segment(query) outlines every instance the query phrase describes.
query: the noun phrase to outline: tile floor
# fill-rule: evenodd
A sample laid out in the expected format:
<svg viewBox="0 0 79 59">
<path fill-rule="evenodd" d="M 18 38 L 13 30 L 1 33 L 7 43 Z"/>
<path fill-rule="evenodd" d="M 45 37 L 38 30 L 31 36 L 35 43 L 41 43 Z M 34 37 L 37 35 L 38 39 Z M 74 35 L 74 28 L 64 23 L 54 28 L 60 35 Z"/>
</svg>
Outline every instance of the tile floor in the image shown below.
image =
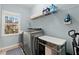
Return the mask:
<svg viewBox="0 0 79 59">
<path fill-rule="evenodd" d="M 2 51 L 1 50 L 0 55 L 6 55 L 6 51 Z"/>
<path fill-rule="evenodd" d="M 20 48 L 15 48 L 17 49 L 13 49 L 8 51 L 4 51 L 0 52 L 0 55 L 24 55 L 23 50 Z"/>
</svg>

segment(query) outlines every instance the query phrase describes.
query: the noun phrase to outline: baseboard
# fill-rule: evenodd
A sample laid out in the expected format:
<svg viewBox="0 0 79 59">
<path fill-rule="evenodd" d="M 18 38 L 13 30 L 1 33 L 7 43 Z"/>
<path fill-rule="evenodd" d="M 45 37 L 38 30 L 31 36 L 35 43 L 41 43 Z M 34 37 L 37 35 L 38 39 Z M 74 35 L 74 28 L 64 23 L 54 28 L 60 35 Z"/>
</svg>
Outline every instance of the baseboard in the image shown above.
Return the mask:
<svg viewBox="0 0 79 59">
<path fill-rule="evenodd" d="M 16 48 L 21 47 L 21 44 L 19 43 L 6 47 L 2 48 L 0 48 L 0 51 L 8 51 Z"/>
</svg>

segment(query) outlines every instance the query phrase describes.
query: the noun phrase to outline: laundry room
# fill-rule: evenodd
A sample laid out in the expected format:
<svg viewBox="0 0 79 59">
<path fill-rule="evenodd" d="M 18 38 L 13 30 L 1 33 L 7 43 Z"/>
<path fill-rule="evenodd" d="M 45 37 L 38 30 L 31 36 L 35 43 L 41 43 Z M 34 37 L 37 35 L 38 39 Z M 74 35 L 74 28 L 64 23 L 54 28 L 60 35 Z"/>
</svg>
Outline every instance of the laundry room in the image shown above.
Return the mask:
<svg viewBox="0 0 79 59">
<path fill-rule="evenodd" d="M 1 14 L 0 19 L 0 55 L 79 55 L 79 25 L 79 4 L 0 4 L 0 16 Z"/>
</svg>

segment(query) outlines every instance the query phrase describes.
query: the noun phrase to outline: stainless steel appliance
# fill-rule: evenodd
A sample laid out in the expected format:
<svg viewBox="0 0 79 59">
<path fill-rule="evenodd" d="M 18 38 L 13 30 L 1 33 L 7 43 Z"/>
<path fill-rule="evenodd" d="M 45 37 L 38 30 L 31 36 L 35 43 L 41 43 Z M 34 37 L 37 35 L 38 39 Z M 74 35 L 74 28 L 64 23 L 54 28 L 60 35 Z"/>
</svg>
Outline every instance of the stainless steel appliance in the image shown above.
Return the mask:
<svg viewBox="0 0 79 59">
<path fill-rule="evenodd" d="M 30 55 L 36 55 L 37 54 L 36 50 L 37 52 L 37 42 L 36 38 L 43 35 L 43 30 L 40 28 L 29 28 L 28 31 L 24 32 L 23 33 L 23 50 L 25 54 Z"/>
</svg>

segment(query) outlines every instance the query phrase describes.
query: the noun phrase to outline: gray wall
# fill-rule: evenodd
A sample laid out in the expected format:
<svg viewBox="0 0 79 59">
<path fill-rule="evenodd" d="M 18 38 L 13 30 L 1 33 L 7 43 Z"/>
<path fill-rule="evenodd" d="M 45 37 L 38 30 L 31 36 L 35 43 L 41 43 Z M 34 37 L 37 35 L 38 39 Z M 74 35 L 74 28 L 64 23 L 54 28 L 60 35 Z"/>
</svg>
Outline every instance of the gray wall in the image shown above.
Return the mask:
<svg viewBox="0 0 79 59">
<path fill-rule="evenodd" d="M 26 31 L 29 25 L 28 26 L 29 18 L 29 14 L 30 16 L 29 11 L 31 9 L 27 8 L 29 9 L 26 8 L 26 9 L 22 7 L 21 7 L 18 5 L 7 5 L 3 4 L 5 5 L 0 5 L 0 48 L 6 47 L 17 43 L 19 42 L 19 35 L 7 36 L 1 36 L 2 25 L 1 20 L 2 20 L 1 17 L 1 9 L 4 10 L 14 12 L 21 14 L 21 31 Z"/>
<path fill-rule="evenodd" d="M 42 28 L 45 32 L 45 34 L 51 36 L 65 39 L 66 41 L 67 39 L 67 52 L 72 53 L 72 45 L 71 41 L 72 43 L 72 38 L 68 36 L 68 31 L 72 29 L 75 29 L 78 33 L 79 31 L 79 5 L 57 5 L 59 10 L 58 13 L 54 14 L 52 14 L 48 16 L 41 17 L 35 20 L 31 20 L 31 27 L 35 27 L 38 28 L 38 27 Z M 64 22 L 64 18 L 67 13 L 71 13 L 70 14 L 72 18 L 72 24 L 68 25 L 65 25 Z M 41 11 L 44 6 L 43 4 L 43 7 L 40 5 L 36 6 L 35 7 L 33 10 L 36 10 L 33 12 L 32 10 L 32 13 L 35 13 L 31 15 L 34 15 L 36 13 L 37 14 L 39 14 L 41 8 Z"/>
<path fill-rule="evenodd" d="M 15 5 L 0 5 L 0 48 L 12 45 L 17 43 L 19 39 L 19 36 L 18 35 L 14 36 L 1 36 L 2 24 L 1 19 L 2 21 L 1 16 L 1 8 L 2 6 L 2 10 L 12 11 L 15 12 L 20 13 L 22 17 L 21 22 L 21 29 L 22 31 L 26 31 L 29 26 L 32 27 L 37 27 L 38 29 L 38 27 L 42 28 L 45 32 L 45 34 L 51 36 L 65 39 L 66 41 L 67 39 L 67 52 L 72 53 L 72 45 L 71 44 L 72 38 L 68 36 L 68 31 L 72 29 L 75 29 L 78 33 L 79 31 L 79 5 L 57 5 L 59 9 L 58 13 L 49 15 L 47 16 L 41 17 L 35 20 L 29 20 L 29 16 L 31 13 L 31 11 L 29 10 L 32 10 L 32 15 L 37 14 L 39 14 L 42 10 L 43 7 L 48 5 L 37 5 L 33 8 L 35 9 L 30 9 L 25 8 Z M 64 22 L 64 18 L 67 13 L 71 13 L 70 14 L 72 18 L 72 24 L 68 25 L 65 25 Z M 31 22 L 31 26 L 30 24 Z"/>
</svg>

